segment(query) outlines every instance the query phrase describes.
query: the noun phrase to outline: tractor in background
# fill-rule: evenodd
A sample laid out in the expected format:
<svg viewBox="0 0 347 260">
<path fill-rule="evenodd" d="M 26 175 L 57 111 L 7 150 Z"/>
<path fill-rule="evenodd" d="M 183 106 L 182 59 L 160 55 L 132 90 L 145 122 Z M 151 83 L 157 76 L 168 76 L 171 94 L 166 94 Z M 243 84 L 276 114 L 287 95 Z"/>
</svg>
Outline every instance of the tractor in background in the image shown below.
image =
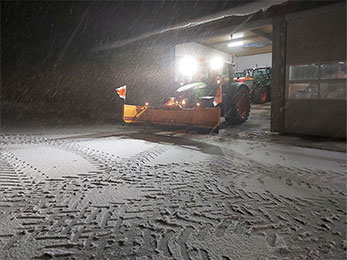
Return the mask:
<svg viewBox="0 0 347 260">
<path fill-rule="evenodd" d="M 257 68 L 245 70 L 241 72 L 236 72 L 233 77 L 234 81 L 243 83 L 247 85 L 249 89 L 251 95 L 251 99 L 253 103 L 259 104 L 263 104 L 271 100 L 271 67 L 263 67 L 261 68 Z"/>
<path fill-rule="evenodd" d="M 251 90 L 251 98 L 253 103 L 259 104 L 263 104 L 271 100 L 271 68 L 269 67 L 264 67 L 262 68 L 257 68 L 253 69 L 252 74 L 253 82 Z"/>
</svg>

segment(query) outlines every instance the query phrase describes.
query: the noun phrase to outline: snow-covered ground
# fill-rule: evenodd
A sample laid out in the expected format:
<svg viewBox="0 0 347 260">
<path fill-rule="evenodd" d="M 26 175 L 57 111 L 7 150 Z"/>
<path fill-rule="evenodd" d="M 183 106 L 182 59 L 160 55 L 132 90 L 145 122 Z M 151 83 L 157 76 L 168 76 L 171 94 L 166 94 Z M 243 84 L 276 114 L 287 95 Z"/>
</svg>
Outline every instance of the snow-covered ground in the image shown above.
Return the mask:
<svg viewBox="0 0 347 260">
<path fill-rule="evenodd" d="M 258 109 L 244 126 L 221 130 L 220 135 L 203 135 L 142 127 L 106 126 L 10 130 L 3 130 L 0 139 L 0 259 L 164 259 L 202 260 L 253 259 L 346 259 L 346 153 L 337 150 L 344 144 L 332 142 L 331 150 L 326 142 L 319 150 L 316 144 L 306 145 L 289 142 L 287 137 L 274 136 L 267 131 L 268 110 L 265 105 L 263 110 Z"/>
<path fill-rule="evenodd" d="M 233 140 L 228 144 L 228 148 L 242 155 L 260 163 L 265 164 L 278 165 L 291 167 L 304 168 L 315 170 L 331 171 L 335 172 L 344 173 L 346 170 L 346 154 L 341 152 L 329 151 L 320 149 L 316 149 L 293 146 L 286 146 L 278 144 L 274 144 L 266 142 L 245 140 Z"/>
</svg>

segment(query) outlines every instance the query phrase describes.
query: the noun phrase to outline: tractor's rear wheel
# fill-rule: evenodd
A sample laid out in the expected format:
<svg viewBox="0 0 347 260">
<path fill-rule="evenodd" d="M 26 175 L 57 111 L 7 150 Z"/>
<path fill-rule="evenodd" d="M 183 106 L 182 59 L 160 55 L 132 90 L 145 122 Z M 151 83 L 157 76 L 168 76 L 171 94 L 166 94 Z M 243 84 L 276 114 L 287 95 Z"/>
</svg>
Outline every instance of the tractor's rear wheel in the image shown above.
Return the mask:
<svg viewBox="0 0 347 260">
<path fill-rule="evenodd" d="M 269 99 L 269 92 L 267 87 L 257 87 L 253 90 L 252 95 L 252 101 L 257 104 L 262 104 L 266 103 Z"/>
<path fill-rule="evenodd" d="M 249 115 L 250 109 L 250 95 L 248 89 L 249 88 L 245 85 L 239 88 L 236 93 L 233 94 L 226 97 L 227 98 L 226 102 L 222 102 L 224 103 L 224 114 L 226 121 L 234 125 L 239 124 L 240 124 L 246 121 Z"/>
</svg>

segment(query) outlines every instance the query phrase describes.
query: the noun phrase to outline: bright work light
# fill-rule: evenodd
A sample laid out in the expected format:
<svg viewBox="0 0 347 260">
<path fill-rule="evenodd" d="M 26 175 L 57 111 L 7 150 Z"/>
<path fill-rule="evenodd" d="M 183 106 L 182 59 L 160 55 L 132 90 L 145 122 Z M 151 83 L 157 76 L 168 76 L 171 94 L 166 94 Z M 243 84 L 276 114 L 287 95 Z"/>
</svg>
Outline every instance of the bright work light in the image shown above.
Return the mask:
<svg viewBox="0 0 347 260">
<path fill-rule="evenodd" d="M 213 70 L 219 70 L 223 68 L 224 62 L 222 58 L 217 56 L 218 57 L 213 57 L 210 61 L 210 68 Z"/>
<path fill-rule="evenodd" d="M 197 72 L 198 66 L 196 59 L 190 56 L 185 56 L 179 63 L 179 71 L 183 74 L 188 75 L 186 76 L 191 76 L 195 74 Z"/>
<path fill-rule="evenodd" d="M 244 44 L 244 41 L 235 41 L 237 42 L 232 42 L 228 44 L 228 47 L 232 47 L 241 46 Z"/>
<path fill-rule="evenodd" d="M 244 34 L 243 32 L 238 32 L 240 33 L 235 33 L 231 35 L 231 38 L 232 40 L 241 38 L 245 35 Z"/>
</svg>

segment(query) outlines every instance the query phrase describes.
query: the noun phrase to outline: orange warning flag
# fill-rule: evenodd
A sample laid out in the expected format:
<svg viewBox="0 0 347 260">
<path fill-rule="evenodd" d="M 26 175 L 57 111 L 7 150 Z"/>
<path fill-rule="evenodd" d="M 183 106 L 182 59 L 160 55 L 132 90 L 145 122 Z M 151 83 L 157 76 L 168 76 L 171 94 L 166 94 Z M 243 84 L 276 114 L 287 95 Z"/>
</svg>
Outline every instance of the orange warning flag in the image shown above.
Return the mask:
<svg viewBox="0 0 347 260">
<path fill-rule="evenodd" d="M 116 89 L 116 91 L 120 98 L 125 99 L 126 97 L 126 85 L 125 85 L 121 87 Z"/>
<path fill-rule="evenodd" d="M 220 86 L 217 91 L 216 95 L 213 102 L 213 105 L 216 106 L 221 103 L 222 103 L 222 90 L 221 86 Z"/>
</svg>

